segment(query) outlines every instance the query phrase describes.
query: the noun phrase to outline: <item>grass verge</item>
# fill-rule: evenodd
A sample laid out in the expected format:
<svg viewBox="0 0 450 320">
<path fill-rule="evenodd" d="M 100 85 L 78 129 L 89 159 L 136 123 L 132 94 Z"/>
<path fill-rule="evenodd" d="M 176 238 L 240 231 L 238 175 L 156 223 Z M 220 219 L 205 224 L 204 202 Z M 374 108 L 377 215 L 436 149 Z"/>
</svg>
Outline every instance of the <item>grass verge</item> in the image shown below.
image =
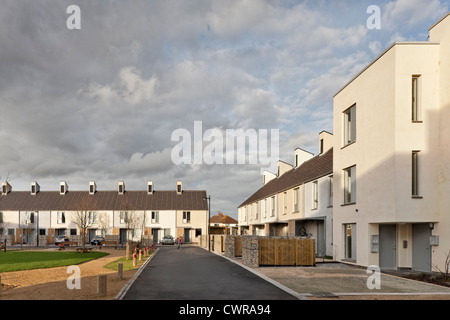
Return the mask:
<svg viewBox="0 0 450 320">
<path fill-rule="evenodd" d="M 128 260 L 127 261 L 126 257 L 122 257 L 106 265 L 105 268 L 107 268 L 116 271 L 118 270 L 118 264 L 121 263 L 123 264 L 123 271 L 131 270 L 137 268 L 139 268 L 156 250 L 152 249 L 154 250 L 151 250 L 148 257 L 142 257 L 142 261 L 138 261 L 140 260 L 138 258 L 136 262 L 136 267 L 133 266 L 133 260 L 132 258 Z"/>
<path fill-rule="evenodd" d="M 64 266 L 75 265 L 82 263 L 108 255 L 108 253 L 98 252 L 81 253 L 64 251 L 49 252 L 37 251 L 14 251 L 10 252 L 0 252 L 0 272 L 5 272 L 18 271 L 48 268 Z"/>
</svg>

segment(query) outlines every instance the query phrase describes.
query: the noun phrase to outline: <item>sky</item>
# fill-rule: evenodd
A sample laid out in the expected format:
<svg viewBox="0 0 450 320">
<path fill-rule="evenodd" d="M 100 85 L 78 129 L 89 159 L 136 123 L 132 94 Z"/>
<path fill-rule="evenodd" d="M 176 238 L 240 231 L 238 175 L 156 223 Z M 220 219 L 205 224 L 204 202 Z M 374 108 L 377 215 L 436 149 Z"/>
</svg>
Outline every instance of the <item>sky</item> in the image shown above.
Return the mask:
<svg viewBox="0 0 450 320">
<path fill-rule="evenodd" d="M 14 191 L 29 190 L 31 181 L 38 181 L 42 191 L 57 191 L 60 181 L 66 181 L 70 190 L 88 190 L 89 181 L 95 181 L 99 190 L 116 190 L 118 181 L 124 181 L 127 190 L 145 190 L 148 181 L 152 180 L 155 190 L 175 190 L 178 179 L 186 190 L 206 190 L 211 199 L 211 216 L 220 211 L 237 219 L 237 207 L 262 186 L 261 162 L 240 164 L 234 163 L 174 163 L 173 149 L 188 139 L 172 139 L 177 129 L 190 133 L 191 153 L 186 147 L 182 154 L 194 156 L 194 145 L 200 141 L 202 150 L 219 142 L 195 134 L 194 123 L 200 121 L 203 134 L 208 130 L 254 130 L 258 132 L 278 130 L 279 136 L 277 152 L 280 160 L 293 164 L 295 147 L 317 154 L 319 147 L 318 135 L 323 130 L 333 133 L 332 115 L 334 94 L 395 41 L 427 41 L 429 28 L 449 11 L 450 0 L 339 1 L 249 0 L 153 0 L 49 1 L 2 0 L 0 10 L 0 174 L 2 181 L 8 180 Z M 367 9 L 374 4 L 379 8 L 378 28 L 369 27 L 367 21 L 378 16 Z M 67 10 L 70 5 L 78 5 L 79 13 Z M 226 149 L 224 153 L 237 155 L 237 149 Z M 78 23 L 79 29 L 70 27 Z"/>
</svg>

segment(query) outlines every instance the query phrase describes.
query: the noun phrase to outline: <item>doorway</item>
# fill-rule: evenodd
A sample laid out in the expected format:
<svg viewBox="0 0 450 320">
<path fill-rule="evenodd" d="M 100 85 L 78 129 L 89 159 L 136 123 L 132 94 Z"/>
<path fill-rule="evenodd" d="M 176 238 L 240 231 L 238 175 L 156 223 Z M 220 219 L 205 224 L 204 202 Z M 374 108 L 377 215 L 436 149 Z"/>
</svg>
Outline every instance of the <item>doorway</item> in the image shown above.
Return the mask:
<svg viewBox="0 0 450 320">
<path fill-rule="evenodd" d="M 379 225 L 379 264 L 381 269 L 397 269 L 397 234 L 396 225 Z"/>
<path fill-rule="evenodd" d="M 431 230 L 428 223 L 423 223 L 419 224 L 412 224 L 412 266 L 413 270 L 428 272 L 431 272 L 431 255 L 430 240 Z"/>
</svg>

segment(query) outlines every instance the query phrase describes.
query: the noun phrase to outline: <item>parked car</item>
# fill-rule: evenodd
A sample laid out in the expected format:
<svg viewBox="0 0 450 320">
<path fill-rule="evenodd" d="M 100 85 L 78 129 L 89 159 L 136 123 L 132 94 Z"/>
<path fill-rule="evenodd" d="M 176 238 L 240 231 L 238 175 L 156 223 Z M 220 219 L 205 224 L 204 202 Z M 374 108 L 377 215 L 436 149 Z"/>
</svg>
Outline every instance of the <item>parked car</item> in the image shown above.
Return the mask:
<svg viewBox="0 0 450 320">
<path fill-rule="evenodd" d="M 171 245 L 175 244 L 175 242 L 174 238 L 170 235 L 167 235 L 161 240 L 161 244 L 165 245 L 168 244 L 166 245 Z"/>
<path fill-rule="evenodd" d="M 60 244 L 66 241 L 69 241 L 69 237 L 65 235 L 58 235 L 55 239 L 55 244 Z"/>
<path fill-rule="evenodd" d="M 105 239 L 103 236 L 101 236 L 97 235 L 92 238 L 90 243 L 92 244 L 90 245 L 101 245 L 101 242 L 106 240 Z"/>
</svg>

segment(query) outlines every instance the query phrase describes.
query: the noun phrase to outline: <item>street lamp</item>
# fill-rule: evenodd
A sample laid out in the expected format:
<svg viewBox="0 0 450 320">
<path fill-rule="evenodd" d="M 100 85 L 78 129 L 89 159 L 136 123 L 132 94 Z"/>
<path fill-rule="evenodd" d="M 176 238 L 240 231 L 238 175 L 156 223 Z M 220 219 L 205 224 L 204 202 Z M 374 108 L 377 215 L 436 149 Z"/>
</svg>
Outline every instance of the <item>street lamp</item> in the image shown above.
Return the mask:
<svg viewBox="0 0 450 320">
<path fill-rule="evenodd" d="M 203 200 L 208 200 L 208 217 L 207 224 L 208 242 L 208 250 L 211 251 L 210 238 L 210 203 L 211 197 L 209 196 L 205 197 L 203 197 Z"/>
</svg>

